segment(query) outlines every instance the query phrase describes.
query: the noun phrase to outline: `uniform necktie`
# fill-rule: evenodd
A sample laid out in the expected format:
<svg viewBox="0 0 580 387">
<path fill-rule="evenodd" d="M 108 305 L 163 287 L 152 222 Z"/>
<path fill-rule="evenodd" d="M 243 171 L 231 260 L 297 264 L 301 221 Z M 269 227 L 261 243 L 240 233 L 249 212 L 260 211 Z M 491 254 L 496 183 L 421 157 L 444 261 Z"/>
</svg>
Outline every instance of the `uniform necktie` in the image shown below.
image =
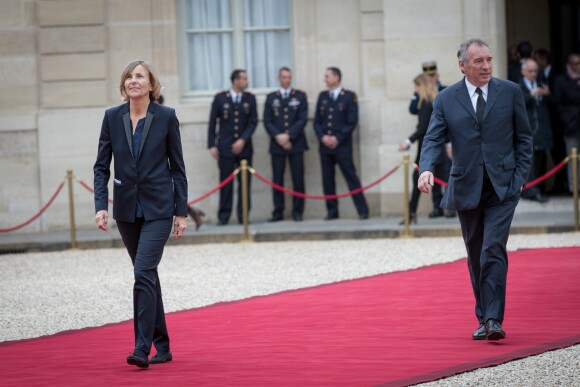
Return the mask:
<svg viewBox="0 0 580 387">
<path fill-rule="evenodd" d="M 478 97 L 476 105 L 476 115 L 478 122 L 480 126 L 482 125 L 485 107 L 486 103 L 483 97 L 482 91 L 478 86 L 475 91 L 478 95 Z"/>
</svg>

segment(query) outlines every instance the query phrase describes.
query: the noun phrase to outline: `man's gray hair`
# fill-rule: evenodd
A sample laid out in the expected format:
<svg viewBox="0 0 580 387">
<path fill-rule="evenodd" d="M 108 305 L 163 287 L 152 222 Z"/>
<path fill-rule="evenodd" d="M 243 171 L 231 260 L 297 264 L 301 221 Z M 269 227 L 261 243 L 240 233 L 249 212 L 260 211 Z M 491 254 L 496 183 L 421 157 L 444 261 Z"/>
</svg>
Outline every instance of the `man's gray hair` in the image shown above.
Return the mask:
<svg viewBox="0 0 580 387">
<path fill-rule="evenodd" d="M 491 50 L 490 45 L 484 40 L 480 38 L 475 38 L 462 42 L 457 53 L 457 57 L 459 61 L 463 62 L 467 62 L 468 59 L 467 52 L 470 45 L 474 44 L 478 46 L 484 46 Z"/>
</svg>

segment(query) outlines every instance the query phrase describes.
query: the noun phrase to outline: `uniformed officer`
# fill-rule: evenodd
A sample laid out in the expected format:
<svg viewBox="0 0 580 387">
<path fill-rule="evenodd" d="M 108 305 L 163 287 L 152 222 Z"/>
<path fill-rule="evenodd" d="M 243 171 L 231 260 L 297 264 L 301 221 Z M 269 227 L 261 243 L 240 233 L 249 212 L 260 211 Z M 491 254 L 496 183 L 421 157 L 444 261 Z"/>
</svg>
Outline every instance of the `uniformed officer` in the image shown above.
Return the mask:
<svg viewBox="0 0 580 387">
<path fill-rule="evenodd" d="M 257 124 L 256 100 L 254 95 L 245 91 L 249 84 L 246 70 L 237 69 L 232 72 L 231 77 L 232 86 L 230 90 L 218 93 L 214 99 L 210 115 L 208 131 L 208 148 L 213 158 L 217 160 L 220 172 L 220 182 L 228 177 L 240 164 L 241 160 L 246 159 L 251 166 L 252 162 L 253 149 L 251 139 Z M 233 198 L 233 180 L 220 190 L 220 200 L 218 212 L 218 224 L 223 225 L 227 224 L 231 215 Z M 238 221 L 242 224 L 241 179 L 241 174 L 238 174 L 238 200 L 237 209 Z M 248 174 L 248 191 L 250 188 L 250 178 Z M 219 128 L 215 127 L 219 120 Z"/>
<path fill-rule="evenodd" d="M 272 158 L 273 181 L 280 186 L 284 186 L 284 174 L 287 158 L 289 161 L 293 186 L 293 190 L 299 192 L 305 192 L 304 177 L 304 153 L 308 148 L 304 130 L 307 120 L 308 107 L 306 94 L 302 91 L 291 88 L 292 74 L 288 67 L 282 67 L 279 71 L 279 77 L 280 89 L 269 94 L 266 99 L 264 113 L 264 125 L 271 138 L 269 150 Z M 273 198 L 274 208 L 270 222 L 283 221 L 284 203 L 284 193 L 273 188 Z M 305 199 L 293 196 L 292 217 L 295 221 L 302 221 Z"/>
<path fill-rule="evenodd" d="M 321 92 L 318 98 L 314 122 L 314 127 L 316 134 L 320 141 L 319 149 L 321 162 L 324 195 L 336 194 L 335 175 L 335 167 L 337 163 L 351 191 L 361 187 L 360 181 L 357 175 L 353 161 L 352 134 L 357 125 L 358 119 L 358 106 L 356 94 L 341 87 L 341 70 L 335 67 L 327 67 L 325 74 L 325 82 L 329 90 Z M 359 193 L 353 196 L 353 200 L 359 215 L 359 219 L 367 219 L 369 215 L 368 205 L 363 194 Z M 326 220 L 339 218 L 338 203 L 336 199 L 326 200 L 327 212 Z"/>
</svg>

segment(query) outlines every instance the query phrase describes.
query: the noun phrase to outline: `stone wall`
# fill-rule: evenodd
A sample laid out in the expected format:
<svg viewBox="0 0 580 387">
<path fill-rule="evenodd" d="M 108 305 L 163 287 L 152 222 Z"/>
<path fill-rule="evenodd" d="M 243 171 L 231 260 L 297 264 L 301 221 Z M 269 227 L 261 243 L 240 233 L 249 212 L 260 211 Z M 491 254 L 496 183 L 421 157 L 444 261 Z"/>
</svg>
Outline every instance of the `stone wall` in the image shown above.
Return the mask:
<svg viewBox="0 0 580 387">
<path fill-rule="evenodd" d="M 49 199 L 69 168 L 80 178 L 92 185 L 92 170 L 104 108 L 120 103 L 118 88 L 120 72 L 130 60 L 143 59 L 152 63 L 159 73 L 167 105 L 175 107 L 181 123 L 190 199 L 203 194 L 218 183 L 217 166 L 206 150 L 207 123 L 212 96 L 182 97 L 179 46 L 179 26 L 180 2 L 172 0 L 4 0 L 0 17 L 0 83 L 4 92 L 0 95 L 0 173 L 3 177 L 0 193 L 0 228 L 12 226 L 30 217 Z M 358 146 L 355 152 L 355 162 L 363 184 L 371 182 L 402 161 L 402 154 L 397 151 L 397 144 L 415 130 L 416 119 L 406 111 L 413 89 L 412 80 L 421 70 L 421 61 L 437 60 L 442 83 L 451 84 L 461 78 L 454 56 L 460 41 L 471 36 L 483 36 L 491 40 L 498 63 L 505 62 L 505 5 L 503 0 L 405 0 L 292 0 L 292 16 L 294 85 L 308 92 L 311 120 L 318 94 L 324 87 L 323 76 L 326 66 L 339 66 L 343 72 L 343 86 L 356 92 L 360 102 L 360 124 L 356 134 Z M 372 216 L 402 214 L 402 173 L 398 173 L 367 193 Z M 44 216 L 20 232 L 63 230 L 68 227 L 67 195 L 64 191 Z M 306 186 L 309 193 L 322 194 L 317 142 L 310 121 L 307 127 L 310 150 L 306 155 Z M 260 182 L 253 180 L 251 220 L 262 221 L 268 218 L 272 209 L 271 190 Z M 78 184 L 74 186 L 77 224 L 82 228 L 94 227 L 92 196 Z M 254 166 L 267 177 L 271 176 L 270 158 L 267 152 L 269 139 L 260 122 L 254 137 L 255 147 Z M 307 201 L 305 218 L 322 218 L 326 213 L 323 201 Z M 210 221 L 215 219 L 218 198 L 216 194 L 200 204 Z M 350 198 L 340 202 L 341 217 L 356 217 L 356 212 Z M 344 192 L 348 188 L 337 170 L 337 192 Z M 430 209 L 430 198 L 423 197 L 421 208 L 424 213 Z M 266 95 L 257 93 L 260 118 Z M 505 66 L 496 66 L 496 74 L 503 75 Z M 292 201 L 287 197 L 287 211 Z M 287 186 L 292 187 L 288 175 Z"/>
</svg>

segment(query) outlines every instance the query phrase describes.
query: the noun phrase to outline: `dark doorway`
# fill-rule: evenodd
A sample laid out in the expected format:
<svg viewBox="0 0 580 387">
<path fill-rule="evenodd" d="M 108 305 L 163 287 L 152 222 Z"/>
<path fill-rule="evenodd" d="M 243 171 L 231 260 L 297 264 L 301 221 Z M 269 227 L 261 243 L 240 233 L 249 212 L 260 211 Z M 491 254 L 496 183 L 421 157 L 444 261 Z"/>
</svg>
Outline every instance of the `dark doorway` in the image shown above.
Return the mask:
<svg viewBox="0 0 580 387">
<path fill-rule="evenodd" d="M 523 41 L 529 41 L 534 49 L 544 48 L 551 52 L 553 67 L 557 74 L 564 70 L 567 57 L 570 53 L 580 52 L 580 0 L 505 0 L 506 10 L 506 24 L 507 46 L 513 46 Z"/>
</svg>

